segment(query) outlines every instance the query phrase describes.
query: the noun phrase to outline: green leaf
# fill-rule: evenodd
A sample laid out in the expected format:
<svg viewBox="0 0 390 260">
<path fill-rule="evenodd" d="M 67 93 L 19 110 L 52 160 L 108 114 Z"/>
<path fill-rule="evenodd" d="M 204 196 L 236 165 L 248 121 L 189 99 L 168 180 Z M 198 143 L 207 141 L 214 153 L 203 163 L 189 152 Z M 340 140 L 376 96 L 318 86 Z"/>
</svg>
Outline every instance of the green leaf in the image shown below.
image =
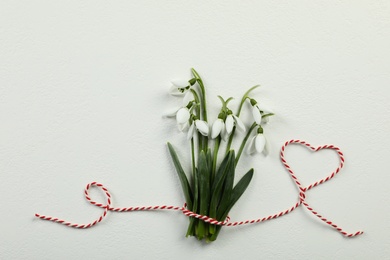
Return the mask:
<svg viewBox="0 0 390 260">
<path fill-rule="evenodd" d="M 213 175 L 212 169 L 213 165 L 213 159 L 211 150 L 210 147 L 207 151 L 206 155 L 207 161 L 207 165 L 210 172 L 209 184 L 209 188 L 211 189 L 213 181 L 214 176 Z"/>
<path fill-rule="evenodd" d="M 232 192 L 232 196 L 227 211 L 225 211 L 222 216 L 221 214 L 221 219 L 225 219 L 231 209 L 245 191 L 249 184 L 253 176 L 253 168 L 246 173 L 236 185 L 234 188 Z M 217 226 L 216 229 L 209 239 L 211 241 L 215 241 L 217 238 L 222 226 Z"/>
<path fill-rule="evenodd" d="M 235 154 L 233 150 L 232 152 L 232 156 L 231 161 L 229 161 L 226 171 L 226 177 L 224 182 L 223 189 L 221 197 L 221 200 L 218 207 L 217 214 L 217 219 L 220 220 L 225 220 L 220 217 L 221 216 L 222 216 L 224 212 L 228 209 L 232 195 L 233 186 L 234 182 L 235 168 Z"/>
<path fill-rule="evenodd" d="M 252 169 L 250 169 L 241 179 L 236 185 L 233 190 L 229 205 L 228 206 L 224 213 L 220 216 L 222 218 L 220 219 L 225 219 L 231 209 L 239 199 L 245 191 L 247 188 L 253 176 L 254 170 Z"/>
<path fill-rule="evenodd" d="M 218 204 L 221 198 L 221 192 L 223 187 L 224 181 L 228 172 L 229 165 L 231 165 L 234 160 L 234 153 L 230 150 L 223 160 L 217 171 L 212 187 L 212 193 L 210 203 L 209 216 L 213 218 L 217 218 L 217 210 Z"/>
<path fill-rule="evenodd" d="M 192 211 L 196 213 L 198 211 L 199 201 L 199 183 L 198 176 L 199 176 L 197 167 L 194 169 L 193 178 L 193 202 Z M 195 230 L 197 225 L 199 221 L 197 218 L 191 217 L 189 227 L 188 226 L 186 237 L 195 235 Z"/>
<path fill-rule="evenodd" d="M 253 175 L 253 169 L 250 169 L 241 179 L 236 185 L 233 190 L 232 195 L 229 206 L 227 210 L 221 217 L 221 218 L 225 219 L 234 205 L 245 191 L 252 179 Z M 216 229 L 209 239 L 210 241 L 214 241 L 217 239 L 218 235 L 221 230 L 222 226 L 217 226 Z"/>
<path fill-rule="evenodd" d="M 218 187 L 220 184 L 222 187 L 223 183 L 224 177 L 226 177 L 226 169 L 233 155 L 233 151 L 229 151 L 225 156 L 218 169 L 216 173 L 215 180 L 213 184 L 212 189 L 213 191 L 219 188 Z"/>
<path fill-rule="evenodd" d="M 201 151 L 198 161 L 199 184 L 200 202 L 200 214 L 205 215 L 209 214 L 208 213 L 208 209 L 210 198 L 210 169 L 208 165 L 207 159 L 204 151 Z"/>
<path fill-rule="evenodd" d="M 234 153 L 233 151 L 229 151 L 226 155 L 219 167 L 215 176 L 213 183 L 211 192 L 212 192 L 210 203 L 209 214 L 210 217 L 216 219 L 217 217 L 218 204 L 220 203 L 222 192 L 223 187 L 225 180 L 230 168 L 234 165 Z M 212 235 L 215 231 L 216 227 L 215 225 L 210 225 L 209 231 Z"/>
<path fill-rule="evenodd" d="M 171 156 L 178 175 L 180 180 L 183 191 L 187 205 L 188 209 L 192 210 L 193 206 L 192 199 L 193 198 L 190 186 L 186 175 L 183 169 L 176 153 L 172 145 L 168 142 L 168 146 L 169 150 Z"/>
<path fill-rule="evenodd" d="M 201 151 L 199 156 L 198 163 L 198 172 L 197 170 L 199 181 L 199 214 L 207 216 L 208 212 L 210 197 L 210 171 L 207 160 L 205 152 Z M 206 223 L 200 220 L 198 223 L 198 234 L 197 232 L 198 239 L 203 239 L 207 234 Z"/>
</svg>

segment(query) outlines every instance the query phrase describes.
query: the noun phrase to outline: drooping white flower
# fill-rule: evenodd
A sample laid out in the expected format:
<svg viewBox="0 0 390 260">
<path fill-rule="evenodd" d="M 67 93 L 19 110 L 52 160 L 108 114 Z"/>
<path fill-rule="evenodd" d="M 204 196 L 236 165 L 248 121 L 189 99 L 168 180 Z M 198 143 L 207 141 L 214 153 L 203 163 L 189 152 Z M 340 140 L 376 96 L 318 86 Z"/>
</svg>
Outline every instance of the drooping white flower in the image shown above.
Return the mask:
<svg viewBox="0 0 390 260">
<path fill-rule="evenodd" d="M 221 131 L 220 135 L 221 135 L 223 141 L 227 142 L 228 140 L 229 135 L 226 130 L 226 126 L 224 126 Z"/>
<path fill-rule="evenodd" d="M 222 139 L 222 140 L 226 142 L 229 136 L 229 135 L 226 130 L 226 126 L 223 120 L 219 118 L 213 123 L 213 124 L 211 128 L 211 138 L 214 139 L 218 137 L 218 135 L 220 135 Z"/>
<path fill-rule="evenodd" d="M 264 134 L 260 133 L 258 133 L 251 139 L 248 145 L 247 152 L 249 154 L 258 153 L 262 153 L 267 154 L 266 141 Z"/>
<path fill-rule="evenodd" d="M 267 114 L 272 114 L 271 110 L 262 104 L 259 104 L 255 101 L 253 101 L 252 110 L 252 114 L 255 121 L 258 125 L 269 122 L 268 121 L 268 117 L 264 118 L 262 113 Z"/>
<path fill-rule="evenodd" d="M 232 131 L 234 126 L 236 126 L 239 131 L 245 132 L 246 129 L 245 126 L 241 120 L 236 116 L 232 114 L 231 114 L 227 116 L 225 123 L 226 127 L 226 131 L 228 135 L 230 135 Z"/>
<path fill-rule="evenodd" d="M 222 131 L 225 126 L 224 121 L 222 119 L 218 118 L 213 124 L 211 130 L 211 138 L 214 139 L 219 135 L 220 135 Z"/>
<path fill-rule="evenodd" d="M 189 129 L 189 124 L 190 112 L 188 108 L 186 107 L 176 107 L 166 110 L 163 114 L 163 118 L 176 117 L 177 123 L 179 124 L 177 124 L 179 131 L 183 132 Z"/>
<path fill-rule="evenodd" d="M 196 132 L 195 130 L 196 130 L 204 136 L 208 136 L 209 132 L 209 126 L 206 121 L 201 120 L 198 119 L 194 120 L 189 129 L 187 135 L 187 139 L 189 140 L 193 137 Z"/>
<path fill-rule="evenodd" d="M 178 124 L 183 124 L 187 122 L 190 118 L 190 112 L 188 108 L 187 107 L 183 107 L 179 109 L 176 114 L 176 119 Z"/>
<path fill-rule="evenodd" d="M 182 96 L 188 91 L 190 83 L 188 81 L 180 79 L 176 79 L 171 81 L 172 85 L 170 89 L 169 93 L 174 96 Z"/>
<path fill-rule="evenodd" d="M 262 116 L 261 111 L 258 105 L 257 104 L 252 107 L 252 114 L 255 122 L 259 125 L 261 124 Z"/>
</svg>

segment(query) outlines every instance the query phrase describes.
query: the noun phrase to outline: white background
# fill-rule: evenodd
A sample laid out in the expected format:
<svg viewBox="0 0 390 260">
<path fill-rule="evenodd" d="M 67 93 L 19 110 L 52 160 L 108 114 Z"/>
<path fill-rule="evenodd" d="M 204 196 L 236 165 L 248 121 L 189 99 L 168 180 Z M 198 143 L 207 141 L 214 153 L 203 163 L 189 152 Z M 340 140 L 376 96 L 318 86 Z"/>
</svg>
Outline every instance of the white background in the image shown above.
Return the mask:
<svg viewBox="0 0 390 260">
<path fill-rule="evenodd" d="M 39 1 L 0 1 L 0 191 L 1 197 L 0 232 L 0 259 L 196 259 L 389 259 L 389 163 L 390 33 L 390 5 L 388 1 L 182 1 Z M 112 192 L 114 205 L 122 207 L 165 204 L 182 206 L 183 200 L 180 185 L 166 147 L 166 141 L 171 141 L 178 150 L 183 163 L 189 168 L 189 146 L 177 129 L 174 120 L 161 118 L 162 111 L 180 103 L 180 99 L 169 96 L 170 79 L 190 78 L 190 67 L 195 67 L 205 80 L 212 120 L 220 105 L 216 95 L 236 97 L 236 103 L 247 89 L 257 83 L 263 86 L 252 95 L 272 108 L 277 115 L 264 129 L 272 150 L 268 158 L 261 155 L 245 157 L 237 167 L 239 177 L 252 166 L 256 173 L 250 186 L 230 215 L 234 221 L 266 216 L 288 208 L 297 201 L 297 191 L 277 156 L 282 143 L 293 138 L 304 139 L 316 146 L 331 143 L 341 147 L 346 157 L 346 165 L 339 176 L 307 193 L 308 201 L 319 212 L 350 232 L 361 229 L 367 232 L 362 236 L 348 240 L 301 208 L 284 217 L 257 225 L 223 229 L 216 243 L 206 244 L 184 236 L 188 219 L 176 211 L 112 213 L 95 228 L 78 230 L 34 218 L 34 213 L 48 214 L 79 223 L 89 223 L 103 211 L 88 204 L 83 197 L 84 186 L 91 181 L 103 182 Z M 326 176 L 337 164 L 337 158 L 329 150 L 314 154 L 294 145 L 285 154 L 305 185 Z M 104 197 L 95 188 L 90 195 L 101 202 Z M 244 106 L 244 118 L 248 118 L 249 106 Z"/>
</svg>

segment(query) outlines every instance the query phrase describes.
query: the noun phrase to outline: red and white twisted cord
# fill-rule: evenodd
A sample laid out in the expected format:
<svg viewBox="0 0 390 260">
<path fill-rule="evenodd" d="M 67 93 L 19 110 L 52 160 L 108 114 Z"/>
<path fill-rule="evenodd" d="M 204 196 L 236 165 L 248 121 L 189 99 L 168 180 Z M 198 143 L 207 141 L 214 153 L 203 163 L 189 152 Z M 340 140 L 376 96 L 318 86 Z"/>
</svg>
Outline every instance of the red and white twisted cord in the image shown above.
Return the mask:
<svg viewBox="0 0 390 260">
<path fill-rule="evenodd" d="M 124 212 L 135 211 L 164 210 L 171 210 L 180 211 L 188 217 L 193 217 L 215 225 L 230 226 L 235 226 L 258 223 L 277 218 L 287 214 L 291 212 L 303 204 L 311 213 L 346 237 L 354 237 L 363 234 L 363 231 L 358 231 L 354 233 L 349 233 L 345 231 L 340 227 L 331 221 L 322 216 L 309 205 L 306 201 L 306 192 L 311 189 L 330 180 L 338 174 L 344 165 L 345 160 L 343 154 L 339 148 L 333 145 L 325 145 L 315 148 L 305 141 L 299 140 L 289 140 L 281 148 L 280 156 L 282 163 L 292 178 L 299 192 L 299 201 L 291 207 L 286 210 L 280 212 L 266 217 L 250 220 L 231 222 L 229 216 L 223 221 L 219 221 L 210 217 L 198 214 L 191 211 L 186 208 L 186 203 L 183 207 L 162 205 L 160 206 L 148 206 L 121 208 L 115 208 L 111 206 L 111 196 L 106 187 L 99 183 L 95 182 L 87 184 L 84 193 L 85 197 L 89 203 L 104 209 L 102 215 L 91 223 L 83 224 L 72 223 L 58 218 L 37 214 L 34 215 L 41 219 L 56 222 L 71 227 L 83 229 L 91 227 L 102 221 L 107 215 L 108 211 Z M 289 144 L 299 144 L 305 146 L 314 152 L 324 149 L 330 149 L 336 151 L 339 157 L 339 165 L 330 175 L 325 178 L 313 183 L 304 188 L 285 159 L 284 151 Z M 101 189 L 106 194 L 106 204 L 102 204 L 92 200 L 89 195 L 89 190 L 93 185 Z"/>
</svg>

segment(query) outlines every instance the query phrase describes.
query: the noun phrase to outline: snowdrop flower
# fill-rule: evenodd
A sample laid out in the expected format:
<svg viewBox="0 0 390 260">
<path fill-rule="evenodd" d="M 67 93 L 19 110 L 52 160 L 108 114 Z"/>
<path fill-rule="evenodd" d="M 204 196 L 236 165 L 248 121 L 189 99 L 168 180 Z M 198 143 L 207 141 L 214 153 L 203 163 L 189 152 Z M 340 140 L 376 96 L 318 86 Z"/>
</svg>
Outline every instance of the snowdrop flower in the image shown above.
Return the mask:
<svg viewBox="0 0 390 260">
<path fill-rule="evenodd" d="M 226 131 L 228 135 L 230 135 L 232 131 L 234 126 L 236 126 L 239 131 L 245 132 L 246 130 L 245 126 L 241 120 L 236 116 L 232 114 L 229 114 L 226 118 L 225 124 L 226 126 Z"/>
<path fill-rule="evenodd" d="M 263 118 L 263 114 L 261 113 L 272 114 L 272 113 L 268 108 L 263 105 L 259 105 L 256 100 L 252 99 L 250 100 L 252 107 L 252 114 L 255 121 L 259 126 L 262 123 L 266 123 L 268 122 L 268 118 Z"/>
<path fill-rule="evenodd" d="M 194 136 L 196 132 L 195 130 L 196 130 L 204 136 L 208 136 L 209 132 L 209 127 L 207 123 L 208 122 L 202 121 L 204 120 L 195 119 L 192 123 L 188 131 L 187 138 L 189 141 Z"/>
<path fill-rule="evenodd" d="M 176 96 L 182 96 L 189 92 L 188 90 L 196 83 L 196 79 L 194 78 L 188 81 L 180 79 L 173 80 L 171 81 L 172 85 L 169 92 L 170 92 L 171 95 Z"/>
<path fill-rule="evenodd" d="M 183 124 L 187 122 L 190 118 L 190 112 L 188 108 L 187 107 L 183 107 L 179 109 L 176 114 L 176 120 L 178 124 Z"/>
<path fill-rule="evenodd" d="M 177 120 L 179 130 L 183 132 L 184 131 L 188 130 L 189 126 L 189 120 L 191 116 L 191 111 L 192 105 L 193 105 L 191 101 L 187 106 L 179 107 L 172 108 L 168 110 L 163 113 L 163 117 L 176 117 L 176 122 Z"/>
<path fill-rule="evenodd" d="M 177 107 L 171 108 L 166 111 L 163 113 L 163 117 L 176 117 L 177 122 L 180 124 L 182 124 L 189 120 L 190 116 L 190 112 L 189 108 L 185 106 L 186 107 Z"/>
<path fill-rule="evenodd" d="M 211 138 L 214 139 L 218 137 L 218 135 L 220 135 L 223 141 L 227 141 L 227 140 L 229 136 L 227 133 L 225 124 L 223 120 L 224 119 L 218 118 L 213 124 L 211 130 Z"/>
<path fill-rule="evenodd" d="M 252 138 L 250 142 L 247 150 L 248 154 L 259 153 L 266 153 L 266 140 L 263 133 L 258 133 Z"/>
<path fill-rule="evenodd" d="M 252 108 L 252 114 L 255 122 L 259 125 L 261 124 L 262 116 L 260 108 L 259 109 L 258 105 L 254 105 Z"/>
<path fill-rule="evenodd" d="M 249 154 L 258 153 L 262 153 L 265 155 L 269 154 L 268 153 L 268 151 L 266 139 L 263 133 L 263 129 L 260 125 L 257 131 L 257 132 L 257 133 L 250 141 L 247 149 L 247 153 Z"/>
<path fill-rule="evenodd" d="M 211 138 L 214 139 L 222 132 L 225 127 L 224 121 L 222 119 L 218 118 L 213 124 L 211 130 Z"/>
<path fill-rule="evenodd" d="M 169 93 L 174 96 L 182 96 L 189 90 L 190 86 L 189 87 L 190 83 L 189 82 L 185 80 L 177 79 L 178 80 L 173 80 L 171 81 L 172 85 L 170 89 Z"/>
</svg>

